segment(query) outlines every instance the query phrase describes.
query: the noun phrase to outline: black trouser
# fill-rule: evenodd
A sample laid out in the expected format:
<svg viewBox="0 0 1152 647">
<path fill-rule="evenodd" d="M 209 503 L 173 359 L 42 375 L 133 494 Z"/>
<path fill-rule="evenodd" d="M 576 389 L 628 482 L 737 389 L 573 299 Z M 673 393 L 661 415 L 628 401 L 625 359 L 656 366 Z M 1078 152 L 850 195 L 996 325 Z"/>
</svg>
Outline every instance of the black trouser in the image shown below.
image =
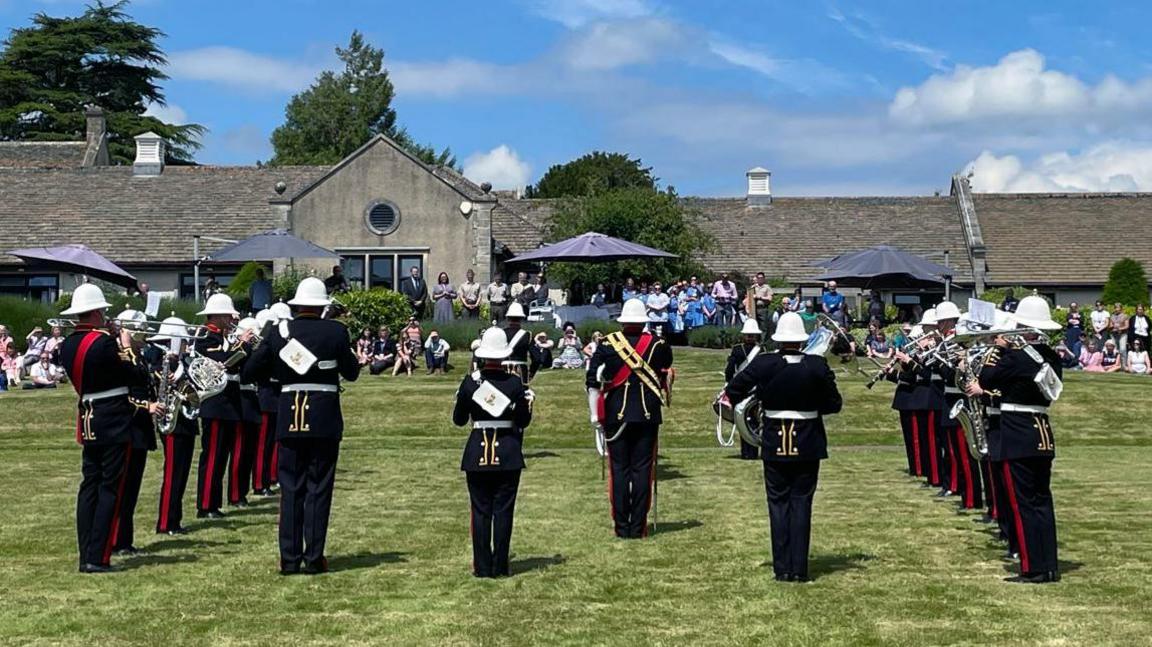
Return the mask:
<svg viewBox="0 0 1152 647">
<path fill-rule="evenodd" d="M 236 422 L 236 431 L 233 436 L 233 445 L 230 458 L 228 500 L 230 504 L 235 505 L 245 501 L 252 481 L 253 467 L 256 457 L 259 432 L 259 425 L 244 421 Z"/>
<path fill-rule="evenodd" d="M 202 419 L 201 451 L 199 459 L 197 493 L 197 512 L 219 511 L 223 500 L 223 477 L 239 422 L 231 420 Z"/>
<path fill-rule="evenodd" d="M 909 474 L 916 476 L 923 476 L 919 452 L 919 440 L 917 432 L 917 421 L 915 412 L 906 410 L 900 410 L 899 414 Z"/>
<path fill-rule="evenodd" d="M 480 311 L 479 305 L 478 303 L 476 308 L 472 309 L 466 307 L 462 308 L 461 313 L 461 318 L 468 320 L 478 320 Z"/>
<path fill-rule="evenodd" d="M 934 433 L 936 445 L 937 459 L 941 487 L 954 492 L 958 490 L 958 475 L 954 469 L 952 446 L 955 440 L 955 434 L 950 427 L 946 427 L 942 424 L 940 413 L 934 411 Z"/>
<path fill-rule="evenodd" d="M 609 486 L 610 501 L 616 536 L 624 538 L 637 538 L 648 536 L 647 516 L 651 506 L 653 482 L 655 478 L 655 461 L 658 449 L 658 424 L 629 422 L 619 439 L 608 444 L 607 449 L 611 467 Z M 606 437 L 611 438 L 619 428 L 618 424 L 605 426 Z"/>
<path fill-rule="evenodd" d="M 82 453 L 82 479 L 77 498 L 77 533 L 80 564 L 108 565 L 113 550 L 114 534 L 118 524 L 119 501 L 125 486 L 126 469 L 131 451 L 130 442 L 113 445 L 84 445 Z"/>
<path fill-rule="evenodd" d="M 930 485 L 939 486 L 943 484 L 941 465 L 941 453 L 938 446 L 937 419 L 937 412 L 933 410 L 915 410 L 914 415 L 914 430 L 916 438 L 915 444 L 919 449 L 919 462 L 922 474 Z"/>
<path fill-rule="evenodd" d="M 759 458 L 759 447 L 748 443 L 741 437 L 740 442 L 740 456 L 742 459 L 751 460 Z"/>
<path fill-rule="evenodd" d="M 950 459 L 950 467 L 952 478 L 952 485 L 951 490 L 962 497 L 962 506 L 966 509 L 976 509 L 982 507 L 982 496 L 981 479 L 976 458 L 972 456 L 968 446 L 964 429 L 960 426 L 948 428 Z"/>
<path fill-rule="evenodd" d="M 163 437 L 164 467 L 156 532 L 162 533 L 182 528 L 183 512 L 182 504 L 191 468 L 192 458 L 195 451 L 195 436 L 187 434 L 173 434 Z"/>
<path fill-rule="evenodd" d="M 767 460 L 763 463 L 772 541 L 773 567 L 776 575 L 791 574 L 808 577 L 808 556 L 810 543 L 812 503 L 817 484 L 820 462 L 816 460 L 791 462 Z"/>
<path fill-rule="evenodd" d="M 132 448 L 125 471 L 125 481 L 119 507 L 118 523 L 114 532 L 113 540 L 114 550 L 122 550 L 133 546 L 134 540 L 134 516 L 141 488 L 149 450 Z"/>
<path fill-rule="evenodd" d="M 275 438 L 277 422 L 277 414 L 273 412 L 262 412 L 261 421 L 256 439 L 255 452 L 252 474 L 252 488 L 257 491 L 268 489 L 277 482 L 276 473 L 277 469 L 276 464 L 278 444 Z"/>
<path fill-rule="evenodd" d="M 297 566 L 303 560 L 309 563 L 322 563 L 331 507 L 340 441 L 315 439 L 291 439 L 279 441 L 278 470 L 281 492 L 279 530 L 279 542 L 281 567 Z"/>
<path fill-rule="evenodd" d="M 773 311 L 770 305 L 758 306 L 755 307 L 755 317 L 761 330 L 763 339 L 768 340 L 773 331 L 773 326 L 772 319 Z"/>
<path fill-rule="evenodd" d="M 473 573 L 479 577 L 510 576 L 509 565 L 510 544 L 513 527 L 514 511 L 521 473 L 520 469 L 505 471 L 467 472 L 466 477 L 471 504 L 471 531 L 473 554 Z"/>
<path fill-rule="evenodd" d="M 375 360 L 370 363 L 369 368 L 371 375 L 378 375 L 392 368 L 395 364 L 395 358 L 384 360 Z"/>
<path fill-rule="evenodd" d="M 1007 488 L 1007 483 L 1004 478 L 1004 461 L 989 461 L 995 505 L 995 515 L 1000 532 L 1007 540 L 1010 553 L 1019 553 L 1017 537 L 1014 527 L 1015 519 Z"/>
<path fill-rule="evenodd" d="M 499 325 L 504 321 L 508 307 L 508 303 L 490 303 L 490 318 Z"/>
<path fill-rule="evenodd" d="M 1027 574 L 1058 571 L 1056 524 L 1050 485 L 1051 481 L 1052 457 L 1031 457 L 1005 461 L 1002 466 L 1009 504 L 1013 515 L 1012 523 L 1019 547 L 1021 574 Z"/>
</svg>

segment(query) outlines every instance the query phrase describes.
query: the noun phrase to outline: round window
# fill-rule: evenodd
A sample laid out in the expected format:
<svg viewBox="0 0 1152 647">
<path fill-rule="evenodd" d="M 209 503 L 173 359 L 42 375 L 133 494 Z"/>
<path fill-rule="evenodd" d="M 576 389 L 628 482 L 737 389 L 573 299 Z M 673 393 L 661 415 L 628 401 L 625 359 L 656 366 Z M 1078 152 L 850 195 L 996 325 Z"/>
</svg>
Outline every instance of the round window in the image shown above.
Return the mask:
<svg viewBox="0 0 1152 647">
<path fill-rule="evenodd" d="M 398 209 L 393 204 L 384 201 L 380 201 L 372 204 L 368 209 L 366 213 L 366 223 L 368 228 L 374 233 L 380 235 L 386 235 L 395 231 L 398 227 L 400 218 Z"/>
</svg>

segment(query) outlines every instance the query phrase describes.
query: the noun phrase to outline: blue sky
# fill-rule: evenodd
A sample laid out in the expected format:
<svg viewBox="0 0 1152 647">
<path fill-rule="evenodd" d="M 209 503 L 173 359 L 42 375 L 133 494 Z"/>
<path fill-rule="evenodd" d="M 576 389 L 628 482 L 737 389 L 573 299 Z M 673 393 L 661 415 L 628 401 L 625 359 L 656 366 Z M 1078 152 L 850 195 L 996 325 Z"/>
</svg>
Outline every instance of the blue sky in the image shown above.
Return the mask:
<svg viewBox="0 0 1152 647">
<path fill-rule="evenodd" d="M 1152 190 L 1152 56 L 1146 35 L 1152 9 L 1143 2 L 777 2 L 758 0 L 514 0 L 414 2 L 351 0 L 139 0 L 128 9 L 137 19 L 167 32 L 162 44 L 169 56 L 168 106 L 153 108 L 167 118 L 204 124 L 210 129 L 198 159 L 204 163 L 247 164 L 270 157 L 269 133 L 281 122 L 286 101 L 334 61 L 333 51 L 356 28 L 383 49 L 395 83 L 400 122 L 418 139 L 454 150 L 471 178 L 505 187 L 534 181 L 549 167 L 598 148 L 637 155 L 682 194 L 735 196 L 744 193 L 744 170 L 759 165 L 773 170 L 773 192 L 780 195 L 869 195 L 946 193 L 951 173 L 972 170 L 974 188 L 987 191 L 1053 191 Z M 74 0 L 0 0 L 0 28 L 24 25 L 33 12 L 76 13 L 84 4 Z"/>
</svg>

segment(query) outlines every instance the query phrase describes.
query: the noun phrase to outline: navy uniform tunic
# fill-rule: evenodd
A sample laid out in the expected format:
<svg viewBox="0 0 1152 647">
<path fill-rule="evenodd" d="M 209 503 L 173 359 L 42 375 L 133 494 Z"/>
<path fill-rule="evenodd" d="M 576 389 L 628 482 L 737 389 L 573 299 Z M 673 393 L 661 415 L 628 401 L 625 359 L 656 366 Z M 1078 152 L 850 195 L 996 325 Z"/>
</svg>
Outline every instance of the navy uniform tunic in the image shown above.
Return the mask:
<svg viewBox="0 0 1152 647">
<path fill-rule="evenodd" d="M 764 474 L 772 539 L 773 567 L 777 580 L 802 581 L 808 579 L 808 555 L 810 543 L 812 502 L 817 483 L 820 461 L 827 458 L 827 439 L 822 416 L 840 412 L 842 405 L 834 374 L 823 357 L 804 354 L 796 350 L 783 350 L 756 359 L 727 386 L 726 393 L 733 402 L 754 395 L 759 399 L 763 417 L 763 448 Z"/>
<path fill-rule="evenodd" d="M 473 573 L 478 577 L 498 577 L 510 575 L 509 557 L 515 505 L 521 471 L 525 465 L 522 451 L 523 431 L 531 422 L 532 410 L 529 392 L 517 376 L 501 370 L 489 369 L 475 372 L 464 378 L 457 393 L 453 414 L 453 423 L 460 426 L 472 423 L 472 429 L 464 448 L 460 469 L 465 471 L 471 503 L 471 529 L 473 553 Z M 484 382 L 490 385 L 510 400 L 509 407 L 495 416 L 474 401 L 474 395 Z"/>
<path fill-rule="evenodd" d="M 725 369 L 725 383 L 730 382 L 740 367 L 747 362 L 748 358 L 760 344 L 754 343 L 748 344 L 742 343 L 733 346 L 729 355 Z M 741 436 L 740 443 L 740 457 L 746 459 L 754 459 L 758 458 L 759 447 L 748 443 Z"/>
</svg>

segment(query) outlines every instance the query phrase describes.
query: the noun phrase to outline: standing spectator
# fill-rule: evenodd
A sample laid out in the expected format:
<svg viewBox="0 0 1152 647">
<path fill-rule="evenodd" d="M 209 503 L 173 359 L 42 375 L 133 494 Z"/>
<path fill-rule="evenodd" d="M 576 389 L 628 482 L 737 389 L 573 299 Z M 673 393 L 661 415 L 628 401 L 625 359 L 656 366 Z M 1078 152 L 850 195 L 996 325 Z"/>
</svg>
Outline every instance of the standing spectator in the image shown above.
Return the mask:
<svg viewBox="0 0 1152 647">
<path fill-rule="evenodd" d="M 631 276 L 625 279 L 625 284 L 622 290 L 621 296 L 622 302 L 626 302 L 631 299 L 636 298 L 638 295 L 634 280 Z"/>
<path fill-rule="evenodd" d="M 480 313 L 480 286 L 475 280 L 475 275 L 473 269 L 466 270 L 466 281 L 460 284 L 457 291 L 461 306 L 461 315 L 463 319 L 470 320 L 478 320 Z"/>
<path fill-rule="evenodd" d="M 715 325 L 717 318 L 717 305 L 712 293 L 713 289 L 713 285 L 708 285 L 703 292 L 700 300 L 701 312 L 701 316 L 703 321 L 702 325 Z"/>
<path fill-rule="evenodd" d="M 1103 353 L 1099 351 L 1095 341 L 1089 338 L 1084 346 L 1079 359 L 1082 369 L 1086 372 L 1104 372 L 1103 361 Z"/>
<path fill-rule="evenodd" d="M 369 367 L 370 375 L 379 375 L 396 364 L 397 343 L 390 337 L 390 329 L 383 325 L 378 331 L 377 339 L 373 341 L 371 352 L 371 359 Z"/>
<path fill-rule="evenodd" d="M 265 272 L 262 268 L 258 268 L 255 273 L 255 280 L 251 283 L 248 294 L 253 312 L 258 312 L 269 307 L 272 302 L 273 289 L 272 282 L 266 278 Z"/>
<path fill-rule="evenodd" d="M 518 272 L 516 282 L 510 286 L 510 292 L 509 294 L 511 301 L 521 303 L 527 310 L 527 303 L 521 299 L 524 291 L 529 288 L 528 275 L 524 272 Z"/>
<path fill-rule="evenodd" d="M 668 311 L 670 300 L 668 296 L 662 291 L 661 283 L 657 281 L 652 284 L 647 301 L 645 303 L 652 331 L 659 337 L 665 337 L 665 328 L 668 321 Z"/>
<path fill-rule="evenodd" d="M 342 267 L 339 265 L 333 266 L 331 275 L 324 280 L 325 287 L 329 295 L 346 292 L 351 288 L 343 273 Z"/>
<path fill-rule="evenodd" d="M 1006 312 L 1012 313 L 1015 312 L 1019 301 L 1015 296 L 1013 288 L 1008 288 L 1005 292 L 1005 297 L 1000 305 L 1000 309 Z"/>
<path fill-rule="evenodd" d="M 428 375 L 437 374 L 444 374 L 448 366 L 448 358 L 450 347 L 447 341 L 443 340 L 439 335 L 437 331 L 433 330 L 429 334 L 428 338 L 424 346 L 425 363 L 427 367 Z"/>
<path fill-rule="evenodd" d="M 370 363 L 371 359 L 373 340 L 370 328 L 363 328 L 360 336 L 356 341 L 354 351 L 360 368 Z"/>
<path fill-rule="evenodd" d="M 684 325 L 686 330 L 690 330 L 705 325 L 704 317 L 702 313 L 701 302 L 703 291 L 699 285 L 697 277 L 693 276 L 680 293 L 680 299 L 684 316 Z"/>
<path fill-rule="evenodd" d="M 40 356 L 47 345 L 48 338 L 44 334 L 42 327 L 36 326 L 26 337 L 27 348 L 23 360 L 25 369 L 29 369 L 40 360 Z"/>
<path fill-rule="evenodd" d="M 550 301 L 549 290 L 545 277 L 543 273 L 538 273 L 534 279 L 531 286 L 533 295 L 532 301 L 542 305 Z M 531 301 L 529 303 L 524 305 L 531 305 Z"/>
<path fill-rule="evenodd" d="M 1079 308 L 1077 302 L 1070 302 L 1065 333 L 1065 342 L 1069 351 L 1074 357 L 1079 357 L 1082 349 L 1081 339 L 1084 334 L 1084 317 Z"/>
<path fill-rule="evenodd" d="M 789 311 L 794 312 L 802 312 L 804 308 L 804 301 L 802 295 L 802 289 L 798 287 L 794 291 L 791 299 L 789 303 Z"/>
<path fill-rule="evenodd" d="M 542 369 L 550 369 L 553 364 L 553 355 L 552 350 L 555 346 L 555 342 L 548 338 L 548 333 L 541 331 L 534 336 L 533 341 L 528 351 L 529 359 L 529 380 L 533 379 L 538 371 Z"/>
<path fill-rule="evenodd" d="M 1090 320 L 1092 325 L 1093 339 L 1096 343 L 1097 349 L 1102 349 L 1109 330 L 1111 325 L 1111 319 L 1104 306 L 1103 302 L 1098 300 L 1095 305 L 1095 308 L 1090 315 Z"/>
<path fill-rule="evenodd" d="M 507 310 L 510 297 L 509 286 L 504 283 L 501 275 L 497 274 L 487 288 L 485 294 L 485 298 L 489 304 L 490 314 L 492 321 L 498 324 L 504 320 Z"/>
<path fill-rule="evenodd" d="M 437 323 L 450 323 L 454 318 L 453 303 L 457 297 L 457 294 L 451 285 L 448 275 L 444 272 L 440 272 L 437 278 L 437 284 L 433 287 L 432 298 L 434 304 L 433 315 L 433 320 Z"/>
<path fill-rule="evenodd" d="M 749 292 L 751 303 L 748 308 L 749 316 L 754 316 L 765 338 L 770 336 L 773 330 L 773 305 L 774 289 L 765 282 L 765 273 L 759 272 L 755 275 L 753 285 Z"/>
<path fill-rule="evenodd" d="M 1120 303 L 1114 303 L 1113 312 L 1110 318 L 1111 330 L 1111 337 L 1117 348 L 1118 352 L 1122 359 L 1126 361 L 1127 344 L 1129 328 L 1129 319 Z"/>
<path fill-rule="evenodd" d="M 49 353 L 43 352 L 40 356 L 38 362 L 32 366 L 30 375 L 31 379 L 30 383 L 24 386 L 25 389 L 55 389 L 63 376 L 62 372 L 59 368 L 51 363 L 51 357 Z"/>
<path fill-rule="evenodd" d="M 838 286 L 836 281 L 829 281 L 827 285 L 827 289 L 822 296 L 821 311 L 843 328 L 847 326 L 844 306 L 844 296 L 838 292 Z"/>
<path fill-rule="evenodd" d="M 207 301 L 209 297 L 221 291 L 221 287 L 213 272 L 207 275 L 207 280 L 202 292 L 203 294 L 204 301 Z"/>
<path fill-rule="evenodd" d="M 405 327 L 400 331 L 401 343 L 406 342 L 414 342 L 418 346 L 423 346 L 423 335 L 421 326 L 417 318 L 413 316 L 409 320 Z"/>
<path fill-rule="evenodd" d="M 877 322 L 879 326 L 883 327 L 887 323 L 886 318 L 885 305 L 879 291 L 873 288 L 870 295 L 870 299 L 868 307 L 868 313 L 869 319 Z"/>
<path fill-rule="evenodd" d="M 1130 349 L 1135 341 L 1141 341 L 1144 350 L 1147 351 L 1150 347 L 1150 341 L 1149 336 L 1152 329 L 1152 322 L 1146 314 L 1146 310 L 1145 305 L 1141 304 L 1136 307 L 1135 313 L 1129 320 L 1129 333 L 1128 345 Z"/>
<path fill-rule="evenodd" d="M 674 285 L 667 290 L 669 303 L 667 309 L 668 317 L 668 321 L 667 325 L 670 338 L 680 339 L 685 330 L 684 312 L 686 304 L 682 302 L 679 289 Z"/>
<path fill-rule="evenodd" d="M 590 299 L 590 305 L 600 308 L 604 307 L 608 301 L 608 297 L 604 283 L 599 283 L 595 292 Z"/>
<path fill-rule="evenodd" d="M 1102 371 L 1106 373 L 1119 372 L 1123 369 L 1123 364 L 1120 353 L 1118 351 L 1115 343 L 1112 339 L 1108 339 L 1105 343 L 1101 361 Z"/>
<path fill-rule="evenodd" d="M 723 272 L 719 280 L 713 284 L 712 295 L 716 303 L 718 326 L 733 326 L 735 319 L 735 302 L 737 298 L 737 289 L 735 284 L 729 280 L 729 273 Z"/>
<path fill-rule="evenodd" d="M 412 311 L 412 315 L 418 319 L 424 317 L 428 294 L 428 290 L 426 282 L 422 280 L 421 273 L 419 267 L 413 266 L 410 270 L 410 275 L 402 280 L 400 286 L 400 293 L 406 297 Z"/>
<path fill-rule="evenodd" d="M 14 344 L 8 346 L 7 352 L 2 356 L 0 356 L 0 366 L 2 364 L 4 380 L 7 387 L 12 388 L 18 388 L 22 379 L 23 373 L 23 360 L 21 355 Z"/>
<path fill-rule="evenodd" d="M 1135 374 L 1149 374 L 1149 356 L 1142 339 L 1134 339 L 1127 354 L 1127 360 L 1128 372 Z"/>
</svg>

